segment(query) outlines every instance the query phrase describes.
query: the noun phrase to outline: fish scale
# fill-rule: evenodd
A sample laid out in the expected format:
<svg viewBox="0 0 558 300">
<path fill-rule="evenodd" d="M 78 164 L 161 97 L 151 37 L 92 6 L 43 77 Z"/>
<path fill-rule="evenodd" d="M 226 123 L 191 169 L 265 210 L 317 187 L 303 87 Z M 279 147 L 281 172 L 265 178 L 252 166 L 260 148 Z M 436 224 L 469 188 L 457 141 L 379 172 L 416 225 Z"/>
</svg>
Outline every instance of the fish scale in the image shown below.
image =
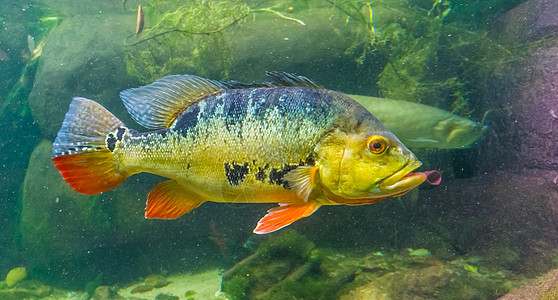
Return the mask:
<svg viewBox="0 0 558 300">
<path fill-rule="evenodd" d="M 167 131 L 137 136 L 128 135 L 114 153 L 121 156 L 122 164 L 130 168 L 139 168 L 158 175 L 173 178 L 184 186 L 206 184 L 211 184 L 218 193 L 224 192 L 231 194 L 246 188 L 254 189 L 253 185 L 257 185 L 256 189 L 277 190 L 276 184 L 285 189 L 278 176 L 290 167 L 306 162 L 318 140 L 324 135 L 334 122 L 335 109 L 331 108 L 332 96 L 324 92 L 320 97 L 304 97 L 308 93 L 316 94 L 316 90 L 301 87 L 294 89 L 269 89 L 261 88 L 226 91 L 209 97 L 192 105 L 180 115 Z M 242 176 L 227 176 L 227 167 L 239 170 L 230 172 L 234 175 L 247 168 L 247 173 Z M 264 180 L 257 180 L 256 175 L 260 170 L 264 170 Z M 246 198 L 241 202 L 261 202 L 261 200 Z M 183 167 L 188 164 L 192 165 L 188 170 Z M 145 156 L 148 148 L 151 154 Z"/>
</svg>

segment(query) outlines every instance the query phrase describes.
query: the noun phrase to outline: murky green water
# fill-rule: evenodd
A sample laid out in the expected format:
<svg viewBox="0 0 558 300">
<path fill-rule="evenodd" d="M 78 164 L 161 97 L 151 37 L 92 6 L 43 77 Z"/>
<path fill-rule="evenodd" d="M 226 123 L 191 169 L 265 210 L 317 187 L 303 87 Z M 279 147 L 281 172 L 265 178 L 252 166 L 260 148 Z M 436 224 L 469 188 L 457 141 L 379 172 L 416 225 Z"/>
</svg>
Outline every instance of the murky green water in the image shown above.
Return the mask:
<svg viewBox="0 0 558 300">
<path fill-rule="evenodd" d="M 276 299 L 496 299 L 558 267 L 558 108 L 555 88 L 558 32 L 557 4 L 540 1 L 337 0 L 245 1 L 35 1 L 29 2 L 0 0 L 0 219 L 0 279 L 13 270 L 0 287 L 0 298 L 95 299 Z M 403 196 L 364 206 L 328 206 L 280 231 L 263 236 L 251 233 L 259 220 L 274 204 L 207 203 L 175 220 L 144 219 L 145 201 L 150 190 L 165 179 L 151 174 L 136 174 L 116 189 L 90 196 L 77 193 L 68 186 L 52 162 L 52 145 L 73 97 L 78 96 L 96 100 L 133 129 L 147 131 L 131 119 L 119 96 L 121 90 L 145 85 L 169 74 L 191 74 L 223 81 L 266 82 L 265 71 L 283 71 L 305 76 L 323 87 L 352 95 L 383 122 L 424 162 L 420 170 L 441 170 L 442 182 L 437 187 L 425 184 Z M 550 280 L 542 300 L 558 293 Z"/>
</svg>

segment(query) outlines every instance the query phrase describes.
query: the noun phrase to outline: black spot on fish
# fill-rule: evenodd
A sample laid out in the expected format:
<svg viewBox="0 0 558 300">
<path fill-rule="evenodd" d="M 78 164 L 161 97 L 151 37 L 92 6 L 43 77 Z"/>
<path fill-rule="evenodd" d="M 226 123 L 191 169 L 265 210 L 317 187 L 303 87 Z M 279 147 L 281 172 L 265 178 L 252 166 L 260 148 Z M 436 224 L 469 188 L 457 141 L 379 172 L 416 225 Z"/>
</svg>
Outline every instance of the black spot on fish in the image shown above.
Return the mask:
<svg viewBox="0 0 558 300">
<path fill-rule="evenodd" d="M 191 166 L 188 162 L 187 167 L 188 170 L 189 168 L 190 170 Z"/>
<path fill-rule="evenodd" d="M 315 160 L 312 154 L 308 156 L 305 160 L 305 165 L 308 166 L 314 166 L 315 164 Z"/>
<path fill-rule="evenodd" d="M 118 141 L 122 141 L 123 135 L 125 132 L 125 128 L 119 127 L 117 130 L 117 134 L 116 136 Z"/>
<path fill-rule="evenodd" d="M 266 173 L 265 171 L 269 168 L 269 164 L 266 164 L 264 168 L 260 167 L 258 167 L 258 171 L 255 175 L 255 179 L 262 182 L 265 182 L 266 178 L 267 178 Z"/>
<path fill-rule="evenodd" d="M 292 170 L 296 169 L 299 165 L 289 165 L 285 164 L 282 168 L 278 169 L 279 168 L 272 168 L 270 172 L 269 173 L 269 180 L 270 184 L 282 185 L 285 189 L 288 189 L 288 182 L 283 180 L 284 175 L 291 171 Z"/>
<path fill-rule="evenodd" d="M 148 133 L 142 133 L 137 131 L 133 129 L 129 129 L 129 132 L 132 137 L 144 136 L 145 135 L 150 134 Z"/>
<path fill-rule="evenodd" d="M 362 125 L 363 121 L 362 119 L 358 119 L 357 121 L 356 128 L 358 128 Z"/>
<path fill-rule="evenodd" d="M 200 110 L 199 105 L 195 104 L 186 110 L 183 114 L 179 116 L 174 126 L 175 130 L 179 131 L 182 136 L 186 137 L 188 131 L 196 126 L 198 122 L 198 117 Z"/>
<path fill-rule="evenodd" d="M 231 163 L 233 164 L 225 163 L 224 165 L 226 177 L 230 185 L 239 185 L 244 179 L 249 172 L 248 163 L 245 163 L 242 165 Z"/>
<path fill-rule="evenodd" d="M 116 146 L 116 142 L 118 141 L 115 136 L 111 133 L 110 133 L 107 138 L 106 141 L 107 148 L 112 152 L 113 152 Z"/>
</svg>

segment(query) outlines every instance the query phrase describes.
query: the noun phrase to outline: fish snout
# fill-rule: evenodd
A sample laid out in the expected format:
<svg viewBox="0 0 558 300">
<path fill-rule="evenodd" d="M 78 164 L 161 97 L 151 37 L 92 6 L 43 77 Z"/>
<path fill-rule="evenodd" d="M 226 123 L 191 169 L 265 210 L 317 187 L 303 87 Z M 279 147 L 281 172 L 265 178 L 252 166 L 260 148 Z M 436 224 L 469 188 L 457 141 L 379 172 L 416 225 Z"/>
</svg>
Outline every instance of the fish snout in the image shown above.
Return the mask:
<svg viewBox="0 0 558 300">
<path fill-rule="evenodd" d="M 407 191 L 419 185 L 424 182 L 427 178 L 426 174 L 422 173 L 410 173 L 422 165 L 421 161 L 416 160 L 411 160 L 401 169 L 390 176 L 384 179 L 378 186 L 380 190 L 386 192 L 388 191 L 398 193 Z"/>
</svg>

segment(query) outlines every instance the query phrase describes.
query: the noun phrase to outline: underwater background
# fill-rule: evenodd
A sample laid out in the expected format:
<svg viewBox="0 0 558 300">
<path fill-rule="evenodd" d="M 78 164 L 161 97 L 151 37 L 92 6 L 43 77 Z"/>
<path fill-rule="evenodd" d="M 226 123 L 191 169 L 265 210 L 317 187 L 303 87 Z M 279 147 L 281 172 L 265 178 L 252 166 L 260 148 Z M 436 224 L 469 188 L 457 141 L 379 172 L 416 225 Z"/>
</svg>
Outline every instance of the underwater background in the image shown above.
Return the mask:
<svg viewBox="0 0 558 300">
<path fill-rule="evenodd" d="M 558 35 L 558 2 L 542 0 L 335 0 L 247 1 L 235 0 L 99 1 L 71 0 L 19 1 L 0 0 L 0 279 L 0 299 L 276 299 L 515 299 L 558 299 Z M 147 193 L 164 178 L 148 174 L 134 175 L 118 188 L 92 197 L 76 193 L 66 184 L 51 161 L 52 144 L 74 95 L 96 100 L 131 127 L 142 130 L 129 116 L 118 95 L 121 90 L 144 85 L 169 74 L 194 74 L 211 79 L 247 82 L 266 82 L 265 71 L 283 71 L 303 75 L 329 89 L 355 95 L 394 99 L 428 106 L 387 107 L 379 116 L 398 135 L 396 128 L 414 133 L 407 144 L 427 169 L 441 170 L 444 178 L 439 186 L 422 186 L 407 195 L 364 206 L 328 206 L 278 232 L 260 236 L 251 233 L 256 222 L 274 205 L 207 203 L 176 220 L 148 220 L 143 217 Z M 431 122 L 439 117 L 468 119 L 472 127 Z M 459 133 L 471 138 L 450 143 L 448 138 Z M 143 12 L 143 30 L 137 29 L 139 4 Z M 432 141 L 435 131 L 443 140 L 412 145 L 414 140 Z"/>
</svg>

